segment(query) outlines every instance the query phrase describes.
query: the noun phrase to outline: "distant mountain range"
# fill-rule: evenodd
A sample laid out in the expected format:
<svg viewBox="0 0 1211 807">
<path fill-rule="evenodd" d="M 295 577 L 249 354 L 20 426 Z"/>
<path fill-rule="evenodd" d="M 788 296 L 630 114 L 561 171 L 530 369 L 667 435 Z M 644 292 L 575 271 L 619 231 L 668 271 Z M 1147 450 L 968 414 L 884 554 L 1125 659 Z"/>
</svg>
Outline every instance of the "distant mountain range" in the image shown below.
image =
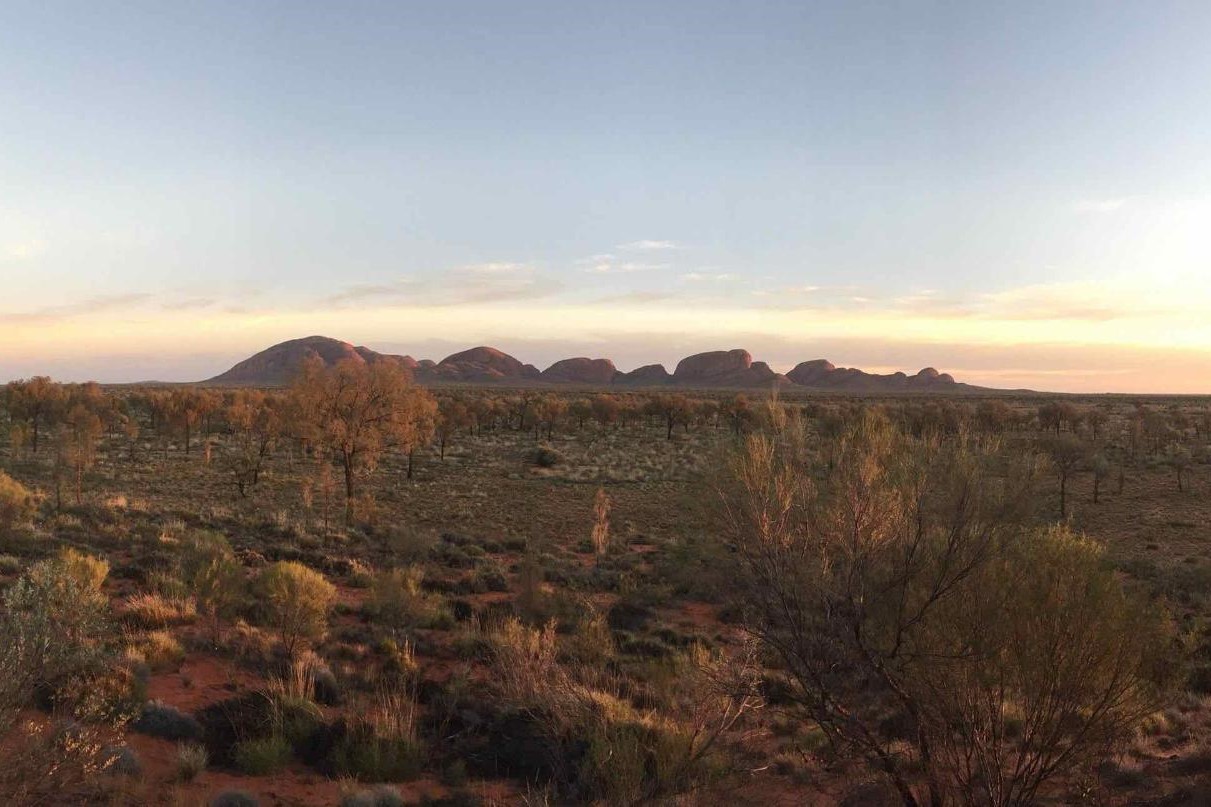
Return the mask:
<svg viewBox="0 0 1211 807">
<path fill-rule="evenodd" d="M 765 362 L 754 361 L 748 351 L 741 349 L 700 353 L 682 359 L 671 374 L 660 364 L 647 365 L 625 373 L 618 371 L 611 359 L 582 357 L 563 359 L 542 370 L 496 349 L 483 346 L 456 353 L 438 362 L 382 353 L 323 336 L 313 336 L 279 343 L 236 364 L 230 370 L 204 383 L 255 386 L 275 386 L 288 384 L 310 356 L 317 356 L 330 366 L 346 358 L 365 363 L 392 362 L 407 370 L 419 384 L 495 382 L 499 383 L 629 387 L 768 388 L 783 387 L 870 393 L 911 391 L 934 392 L 980 392 L 982 388 L 956 382 L 952 376 L 928 367 L 911 376 L 901 372 L 882 375 L 851 368 L 838 368 L 823 358 L 801 362 L 786 374 L 775 373 Z"/>
</svg>

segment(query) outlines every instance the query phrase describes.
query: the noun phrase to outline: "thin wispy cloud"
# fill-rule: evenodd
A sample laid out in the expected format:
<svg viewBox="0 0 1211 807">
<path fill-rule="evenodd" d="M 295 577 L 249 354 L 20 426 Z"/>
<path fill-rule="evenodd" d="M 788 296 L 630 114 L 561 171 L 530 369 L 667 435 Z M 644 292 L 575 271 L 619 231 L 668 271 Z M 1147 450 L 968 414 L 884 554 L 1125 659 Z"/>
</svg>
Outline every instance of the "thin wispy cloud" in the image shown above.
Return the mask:
<svg viewBox="0 0 1211 807">
<path fill-rule="evenodd" d="M 622 262 L 601 262 L 585 268 L 586 272 L 596 274 L 627 273 L 658 271 L 669 269 L 671 265 L 667 263 L 652 263 L 629 261 Z"/>
<path fill-rule="evenodd" d="M 0 258 L 10 261 L 17 262 L 29 260 L 38 256 L 45 250 L 45 243 L 38 240 L 26 240 L 0 245 Z"/>
<path fill-rule="evenodd" d="M 623 251 L 659 251 L 680 249 L 681 245 L 676 242 L 669 240 L 655 240 L 645 239 L 619 244 L 616 248 Z"/>
<path fill-rule="evenodd" d="M 684 273 L 680 276 L 683 280 L 691 282 L 698 282 L 710 280 L 719 281 L 726 281 L 734 279 L 736 276 L 731 273 L 725 273 L 717 272 L 715 273 L 696 271 Z"/>
<path fill-rule="evenodd" d="M 148 293 L 128 293 L 123 294 L 96 296 L 73 303 L 43 307 L 31 311 L 0 313 L 0 324 L 51 324 L 83 316 L 115 313 L 141 306 L 151 300 L 153 296 Z"/>
<path fill-rule="evenodd" d="M 1100 198 L 1079 200 L 1073 206 L 1075 211 L 1079 213 L 1110 213 L 1118 211 L 1127 205 L 1130 200 L 1128 197 L 1112 197 L 1110 198 Z"/>
<path fill-rule="evenodd" d="M 404 277 L 388 283 L 368 284 L 353 284 L 321 300 L 321 306 L 341 308 L 363 305 L 398 306 L 404 305 L 445 306 L 478 303 L 492 303 L 547 298 L 563 290 L 563 285 L 558 279 L 543 274 L 528 264 L 509 262 L 491 262 L 464 266 L 425 276 Z"/>
<path fill-rule="evenodd" d="M 216 300 L 212 298 L 191 298 L 187 299 L 163 303 L 161 307 L 167 311 L 187 311 L 198 310 L 210 307 L 216 304 Z"/>
</svg>

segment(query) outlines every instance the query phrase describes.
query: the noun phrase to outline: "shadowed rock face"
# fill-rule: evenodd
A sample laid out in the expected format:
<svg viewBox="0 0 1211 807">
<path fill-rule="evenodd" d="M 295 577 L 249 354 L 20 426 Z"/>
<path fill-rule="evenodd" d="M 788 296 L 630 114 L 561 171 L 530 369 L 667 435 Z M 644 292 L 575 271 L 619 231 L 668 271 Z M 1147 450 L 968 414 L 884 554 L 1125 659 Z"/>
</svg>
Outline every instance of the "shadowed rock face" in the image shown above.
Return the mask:
<svg viewBox="0 0 1211 807">
<path fill-rule="evenodd" d="M 541 373 L 540 378 L 545 381 L 590 384 L 611 384 L 619 373 L 610 359 L 591 359 L 583 357 L 578 357 L 557 361 Z"/>
<path fill-rule="evenodd" d="M 619 383 L 650 386 L 667 384 L 672 382 L 673 378 L 667 371 L 661 363 L 642 366 L 624 374 L 618 379 Z"/>
<path fill-rule="evenodd" d="M 491 347 L 481 346 L 448 356 L 436 365 L 418 374 L 418 380 L 473 381 L 489 381 L 511 379 L 537 379 L 540 374 L 537 368 L 523 363 L 511 356 Z"/>
<path fill-rule="evenodd" d="M 226 372 L 209 380 L 212 384 L 277 385 L 288 384 L 301 370 L 305 362 L 312 357 L 318 357 L 330 366 L 347 359 L 368 364 L 384 361 L 395 362 L 409 371 L 418 365 L 412 357 L 381 354 L 364 347 L 356 347 L 349 343 L 321 336 L 311 336 L 277 344 L 237 364 Z"/>
<path fill-rule="evenodd" d="M 345 359 L 368 363 L 388 361 L 400 364 L 420 383 L 473 382 L 540 382 L 558 384 L 713 387 L 764 388 L 783 386 L 862 392 L 929 391 L 971 391 L 979 389 L 956 383 L 953 377 L 928 366 L 911 376 L 901 372 L 886 375 L 872 374 L 853 368 L 838 368 L 824 358 L 802 362 L 785 375 L 774 372 L 765 362 L 754 361 L 747 350 L 738 349 L 700 353 L 681 359 L 672 375 L 660 364 L 647 365 L 621 374 L 610 359 L 579 357 L 559 360 L 543 371 L 494 348 L 482 346 L 456 353 L 438 362 L 380 353 L 321 335 L 283 342 L 248 358 L 209 382 L 252 385 L 279 385 L 289 383 L 310 356 L 317 356 L 330 366 Z"/>
<path fill-rule="evenodd" d="M 747 351 L 740 348 L 728 351 L 713 351 L 696 354 L 682 359 L 678 364 L 672 376 L 679 381 L 700 382 L 748 370 L 752 364 L 752 357 Z"/>
<path fill-rule="evenodd" d="M 832 363 L 823 359 L 817 359 L 800 363 L 785 375 L 793 383 L 806 386 L 811 386 L 825 378 L 837 368 Z"/>
<path fill-rule="evenodd" d="M 898 391 L 906 390 L 943 391 L 957 386 L 952 376 L 940 373 L 935 368 L 925 368 L 912 377 L 900 372 L 886 375 L 872 374 L 854 368 L 837 368 L 828 360 L 819 359 L 800 363 L 785 376 L 796 385 L 813 388 L 869 392 Z"/>
<path fill-rule="evenodd" d="M 740 349 L 725 351 L 713 351 L 692 355 L 681 360 L 673 375 L 675 382 L 688 385 L 707 386 L 762 387 L 784 381 L 784 377 L 776 373 L 764 362 L 754 362 L 748 351 Z"/>
</svg>

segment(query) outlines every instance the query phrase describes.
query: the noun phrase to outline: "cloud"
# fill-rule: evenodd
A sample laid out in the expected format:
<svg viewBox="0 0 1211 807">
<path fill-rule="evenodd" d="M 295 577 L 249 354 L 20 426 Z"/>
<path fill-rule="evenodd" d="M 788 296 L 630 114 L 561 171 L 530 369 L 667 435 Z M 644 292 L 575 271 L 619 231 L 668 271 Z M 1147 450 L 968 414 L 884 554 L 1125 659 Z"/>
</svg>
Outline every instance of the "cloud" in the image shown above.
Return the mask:
<svg viewBox="0 0 1211 807">
<path fill-rule="evenodd" d="M 649 251 L 672 250 L 680 249 L 682 247 L 677 243 L 670 240 L 648 240 L 646 239 L 620 244 L 615 248 L 625 251 Z"/>
<path fill-rule="evenodd" d="M 1112 213 L 1124 207 L 1130 201 L 1128 197 L 1114 197 L 1110 198 L 1088 199 L 1078 201 L 1072 206 L 1076 213 Z"/>
<path fill-rule="evenodd" d="M 211 298 L 190 298 L 177 301 L 164 303 L 161 307 L 165 310 L 170 311 L 188 311 L 202 309 L 213 306 L 217 301 Z"/>
<path fill-rule="evenodd" d="M 594 300 L 591 304 L 604 305 L 612 305 L 630 303 L 643 304 L 667 301 L 674 299 L 675 295 L 669 292 L 649 291 L 642 291 L 638 290 L 604 297 Z"/>
<path fill-rule="evenodd" d="M 681 274 L 681 279 L 692 282 L 698 282 L 706 280 L 725 281 L 734 279 L 736 276 L 731 273 L 713 273 L 696 271 Z"/>
<path fill-rule="evenodd" d="M 130 293 L 126 294 L 98 296 L 88 298 L 75 303 L 44 307 L 26 312 L 14 312 L 0 315 L 0 324 L 50 324 L 78 317 L 116 312 L 140 306 L 151 299 L 153 295 L 146 293 Z"/>
<path fill-rule="evenodd" d="M 636 272 L 659 271 L 670 268 L 671 264 L 665 263 L 650 263 L 630 261 L 626 262 L 601 262 L 587 267 L 584 271 L 593 274 L 630 273 Z"/>
<path fill-rule="evenodd" d="M 397 305 L 452 306 L 465 304 L 516 301 L 549 297 L 563 289 L 562 283 L 556 279 L 542 274 L 535 268 L 527 264 L 508 262 L 490 262 L 464 266 L 421 277 L 405 277 L 385 284 L 354 284 L 320 301 L 322 305 L 341 308 L 358 303 Z"/>
<path fill-rule="evenodd" d="M 34 258 L 43 252 L 45 248 L 45 243 L 38 240 L 27 240 L 29 241 L 16 242 L 4 245 L 0 249 L 0 258 L 6 259 L 15 262 L 25 261 Z"/>
</svg>

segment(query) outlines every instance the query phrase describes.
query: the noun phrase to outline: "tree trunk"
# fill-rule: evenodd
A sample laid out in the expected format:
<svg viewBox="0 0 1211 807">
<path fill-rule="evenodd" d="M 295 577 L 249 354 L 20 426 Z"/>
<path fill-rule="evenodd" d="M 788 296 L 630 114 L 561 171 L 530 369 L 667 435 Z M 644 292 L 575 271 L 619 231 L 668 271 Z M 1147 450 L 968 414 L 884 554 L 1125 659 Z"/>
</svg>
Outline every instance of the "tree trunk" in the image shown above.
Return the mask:
<svg viewBox="0 0 1211 807">
<path fill-rule="evenodd" d="M 343 455 L 343 466 L 345 481 L 346 496 L 345 505 L 345 520 L 347 525 L 352 523 L 353 500 L 355 484 L 351 459 L 347 453 Z"/>
</svg>

